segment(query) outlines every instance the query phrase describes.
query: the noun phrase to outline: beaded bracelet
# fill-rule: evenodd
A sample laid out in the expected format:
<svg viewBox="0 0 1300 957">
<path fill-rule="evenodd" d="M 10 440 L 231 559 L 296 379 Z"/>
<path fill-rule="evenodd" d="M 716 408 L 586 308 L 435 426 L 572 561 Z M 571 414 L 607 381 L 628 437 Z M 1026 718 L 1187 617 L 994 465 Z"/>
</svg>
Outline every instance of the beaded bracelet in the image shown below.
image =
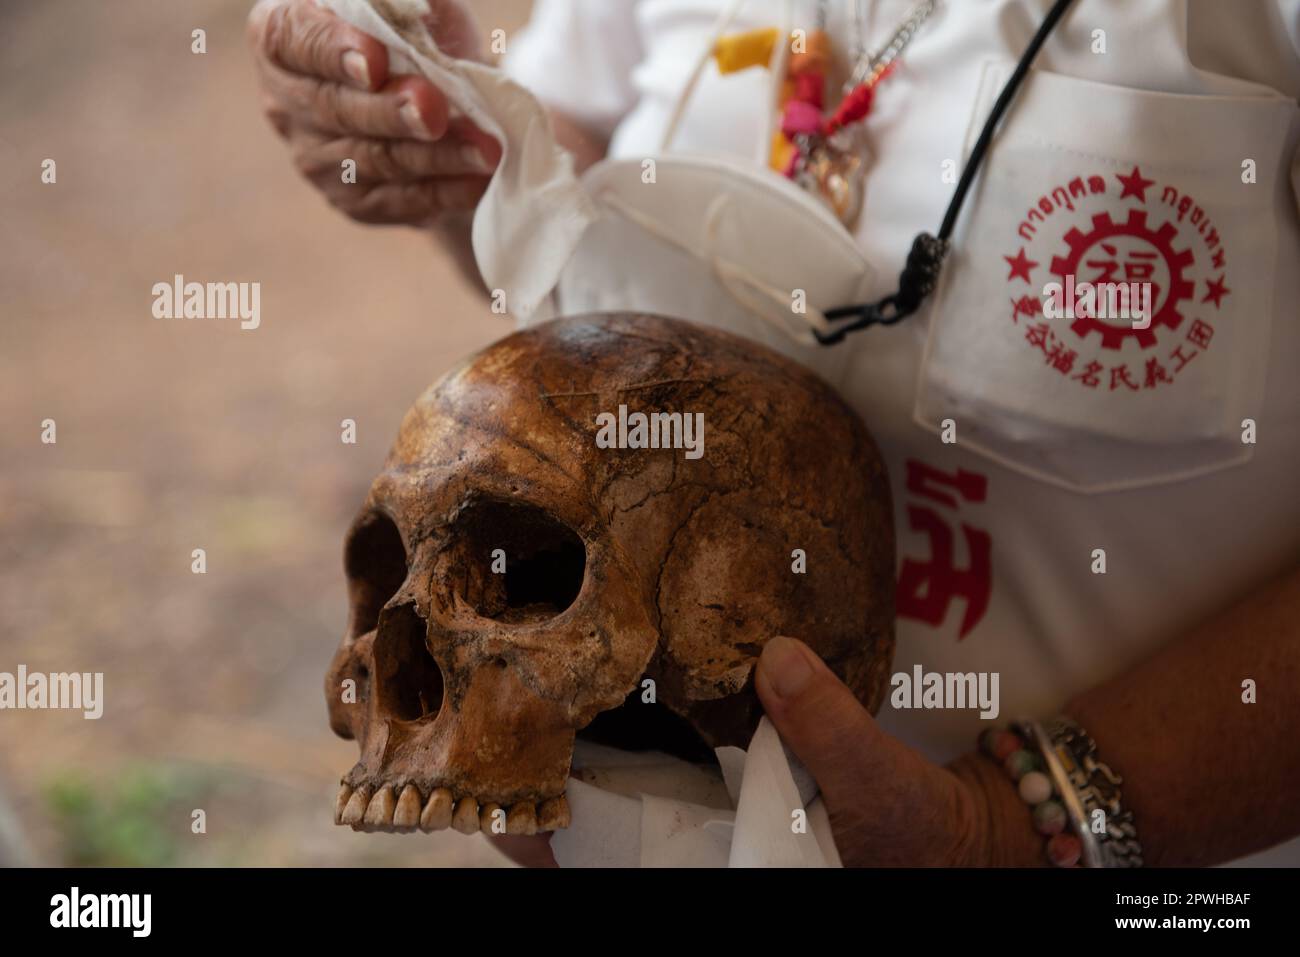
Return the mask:
<svg viewBox="0 0 1300 957">
<path fill-rule="evenodd" d="M 1043 746 L 1029 728 L 1022 726 L 1023 735 L 1011 730 L 988 729 L 979 736 L 979 747 L 982 752 L 1000 764 L 1016 784 L 1020 797 L 1031 807 L 1034 828 L 1047 838 L 1046 855 L 1051 864 L 1058 867 L 1077 867 L 1084 856 L 1085 844 L 1080 835 L 1087 833 L 1078 816 L 1066 813 L 1069 795 L 1061 793 L 1061 785 L 1054 783 Z M 1067 830 L 1072 818 L 1076 833 Z"/>
</svg>

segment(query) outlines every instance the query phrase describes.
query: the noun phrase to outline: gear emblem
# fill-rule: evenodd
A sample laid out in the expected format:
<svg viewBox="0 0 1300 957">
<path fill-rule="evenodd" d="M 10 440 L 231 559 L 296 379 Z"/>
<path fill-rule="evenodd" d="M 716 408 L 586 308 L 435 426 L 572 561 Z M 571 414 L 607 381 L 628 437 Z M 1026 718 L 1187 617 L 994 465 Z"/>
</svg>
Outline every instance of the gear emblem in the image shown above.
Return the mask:
<svg viewBox="0 0 1300 957">
<path fill-rule="evenodd" d="M 1194 296 L 1195 285 L 1184 277 L 1184 270 L 1194 262 L 1191 250 L 1176 250 L 1172 244 L 1178 229 L 1168 221 L 1155 230 L 1148 227 L 1146 210 L 1130 209 L 1126 221 L 1117 224 L 1106 211 L 1092 216 L 1092 229 L 1086 233 L 1075 227 L 1063 236 L 1068 248 L 1067 255 L 1053 257 L 1050 271 L 1064 281 L 1066 276 L 1093 283 L 1149 281 L 1152 285 L 1152 317 L 1150 327 L 1143 329 L 1090 316 L 1076 317 L 1070 328 L 1083 339 L 1092 331 L 1100 335 L 1102 349 L 1119 350 L 1127 338 L 1134 338 L 1144 350 L 1156 344 L 1155 328 L 1162 326 L 1176 330 L 1185 320 L 1178 308 Z"/>
</svg>

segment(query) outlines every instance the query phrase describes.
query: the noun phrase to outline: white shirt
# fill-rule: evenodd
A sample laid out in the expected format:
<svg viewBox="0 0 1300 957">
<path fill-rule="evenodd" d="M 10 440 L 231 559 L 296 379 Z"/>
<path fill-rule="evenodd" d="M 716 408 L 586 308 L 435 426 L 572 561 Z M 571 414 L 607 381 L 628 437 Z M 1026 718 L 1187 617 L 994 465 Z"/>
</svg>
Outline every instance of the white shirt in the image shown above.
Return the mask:
<svg viewBox="0 0 1300 957">
<path fill-rule="evenodd" d="M 1177 226 L 1176 246 L 1195 249 L 1181 327 L 1158 330 L 1163 368 L 1200 319 L 1212 324 L 1223 352 L 1255 346 L 1268 366 L 1252 370 L 1259 394 L 1256 442 L 1246 463 L 1132 490 L 1088 495 L 1043 482 L 918 425 L 913 408 L 928 335 L 935 323 L 972 316 L 1016 325 L 1015 335 L 993 352 L 988 378 L 1027 362 L 1051 364 L 1047 342 L 1033 342 L 1031 315 L 1015 315 L 1013 294 L 947 298 L 897 326 L 856 333 L 838 348 L 851 350 L 850 371 L 838 385 L 874 433 L 892 474 L 899 556 L 897 671 L 1000 672 L 1001 722 L 1021 716 L 1050 716 L 1071 696 L 1115 675 L 1295 564 L 1300 554 L 1300 322 L 1300 235 L 1294 186 L 1284 181 L 1262 206 L 1276 236 L 1239 228 L 1209 246 L 1173 202 L 1135 193 L 1117 178 L 1119 157 L 1143 157 L 1145 92 L 1194 96 L 1207 149 L 1233 106 L 1223 98 L 1271 88 L 1293 100 L 1300 95 L 1300 1 L 1079 0 L 1041 52 L 1036 67 L 1073 81 L 1103 84 L 1127 104 L 1126 123 L 1095 128 L 1095 166 L 1109 186 L 1091 207 L 1042 215 L 1020 234 L 1030 262 L 1067 248 L 1067 229 L 1102 211 L 1118 222 L 1134 206 Z M 1018 60 L 1050 0 L 947 0 L 920 30 L 895 73 L 880 86 L 868 125 L 874 154 L 855 238 L 879 271 L 872 299 L 890 293 L 914 235 L 937 229 L 954 187 L 939 175 L 945 160 L 958 159 L 985 116 L 975 103 L 986 63 Z M 530 27 L 511 40 L 506 69 L 550 106 L 612 134 L 612 157 L 654 156 L 684 80 L 707 40 L 723 0 L 537 0 Z M 675 141 L 675 149 L 752 158 L 767 126 L 768 77 L 760 68 L 724 77 L 709 67 Z M 1115 392 L 1113 417 L 1142 419 L 1117 397 L 1134 390 L 1150 414 L 1190 415 L 1198 396 L 1176 383 L 1143 393 L 1142 362 L 1158 353 L 1125 341 L 1132 367 L 1116 380 L 1098 334 L 1062 335 L 1075 364 L 1061 374 L 1060 409 L 1041 410 L 1046 419 Z M 969 749 L 984 725 L 973 711 L 885 709 L 879 715 L 884 727 L 941 762 Z M 991 252 L 972 241 L 981 212 L 972 193 L 955 239 L 968 275 L 1005 263 L 1011 278 L 962 288 L 1019 291 L 1015 239 Z M 875 49 L 902 19 L 912 0 L 873 0 L 868 6 L 867 47 Z M 733 30 L 781 24 L 783 0 L 750 0 Z M 1233 292 L 1215 292 L 1214 281 L 1230 289 L 1254 289 L 1273 305 L 1261 315 L 1234 314 Z M 852 40 L 851 2 L 831 2 L 830 32 L 842 45 Z M 1228 222 L 1231 201 L 1197 193 L 1196 212 Z M 1293 120 L 1281 136 L 1284 170 L 1297 160 L 1300 124 Z M 1026 182 L 1022 206 L 1031 210 L 1056 181 Z M 1268 863 L 1300 863 L 1300 841 L 1268 854 Z M 1084 374 L 1090 356 L 1107 360 L 1094 385 Z M 1296 695 L 1296 689 L 1270 686 L 1267 674 L 1256 679 L 1263 693 Z M 1096 548 L 1105 550 L 1106 574 L 1094 574 Z M 795 5 L 809 26 L 816 4 Z M 1105 54 L 1094 53 L 1098 30 L 1104 31 Z"/>
</svg>

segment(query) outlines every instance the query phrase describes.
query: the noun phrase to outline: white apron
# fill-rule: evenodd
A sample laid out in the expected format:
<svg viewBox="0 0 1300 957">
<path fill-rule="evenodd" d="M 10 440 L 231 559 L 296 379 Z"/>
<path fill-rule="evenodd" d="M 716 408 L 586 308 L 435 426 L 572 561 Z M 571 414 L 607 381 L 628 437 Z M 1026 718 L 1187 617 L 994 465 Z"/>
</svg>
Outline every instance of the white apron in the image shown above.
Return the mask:
<svg viewBox="0 0 1300 957">
<path fill-rule="evenodd" d="M 958 219 L 954 245 L 928 309 L 929 325 L 913 409 L 915 422 L 939 434 L 951 422 L 962 446 L 1034 479 L 1093 494 L 1184 479 L 1247 461 L 1264 391 L 1276 260 L 1276 211 L 1290 191 L 1290 131 L 1298 111 L 1295 102 L 1266 87 L 1240 83 L 1231 95 L 1153 93 L 1034 70 L 1023 84 Z M 788 353 L 843 389 L 851 350 L 870 347 L 874 330 L 856 332 L 840 346 L 817 346 L 810 330 L 827 328 L 822 311 L 862 301 L 898 270 L 872 267 L 853 238 L 821 204 L 759 160 L 666 153 L 696 86 L 699 68 L 684 85 L 658 155 L 606 160 L 587 171 L 582 184 L 606 213 L 589 228 L 560 277 L 551 314 L 635 310 L 687 318 L 739 332 Z M 1048 319 L 1046 285 L 1075 283 L 1149 282 L 1151 325 L 1089 316 Z M 1014 63 L 987 63 L 967 128 L 967 153 Z M 1136 18 L 1164 28 L 1184 12 L 1184 0 L 1146 0 Z M 715 38 L 743 4 L 733 2 L 718 21 Z M 914 231 L 935 230 L 937 223 L 917 222 Z M 1139 143 L 1125 133 L 1145 126 Z M 1090 5 L 1078 0 L 1067 19 Z"/>
</svg>

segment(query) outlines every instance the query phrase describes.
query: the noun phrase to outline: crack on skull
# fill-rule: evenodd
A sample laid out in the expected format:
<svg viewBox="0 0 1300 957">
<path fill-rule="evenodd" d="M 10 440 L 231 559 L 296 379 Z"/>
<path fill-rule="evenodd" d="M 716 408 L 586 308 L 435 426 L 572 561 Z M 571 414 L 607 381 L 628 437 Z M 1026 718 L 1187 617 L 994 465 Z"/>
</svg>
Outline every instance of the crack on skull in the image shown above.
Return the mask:
<svg viewBox="0 0 1300 957">
<path fill-rule="evenodd" d="M 528 442 L 516 433 L 507 431 L 505 425 L 484 423 L 475 411 L 459 411 L 444 401 L 439 410 L 468 433 L 487 437 L 488 441 L 479 440 L 474 444 L 505 446 L 515 447 L 531 456 L 540 463 L 554 470 L 571 482 L 576 482 L 578 477 L 572 474 L 559 463 Z"/>
<path fill-rule="evenodd" d="M 664 552 L 664 557 L 657 574 L 654 590 L 653 608 L 656 616 L 656 628 L 661 636 L 660 648 L 661 652 L 666 644 L 663 635 L 663 623 L 664 613 L 661 602 L 663 579 L 672 562 L 672 558 L 679 536 L 699 511 L 705 507 L 716 497 L 725 492 L 715 489 L 707 491 L 705 495 L 691 506 L 682 520 L 678 523 L 669 537 Z"/>
</svg>

